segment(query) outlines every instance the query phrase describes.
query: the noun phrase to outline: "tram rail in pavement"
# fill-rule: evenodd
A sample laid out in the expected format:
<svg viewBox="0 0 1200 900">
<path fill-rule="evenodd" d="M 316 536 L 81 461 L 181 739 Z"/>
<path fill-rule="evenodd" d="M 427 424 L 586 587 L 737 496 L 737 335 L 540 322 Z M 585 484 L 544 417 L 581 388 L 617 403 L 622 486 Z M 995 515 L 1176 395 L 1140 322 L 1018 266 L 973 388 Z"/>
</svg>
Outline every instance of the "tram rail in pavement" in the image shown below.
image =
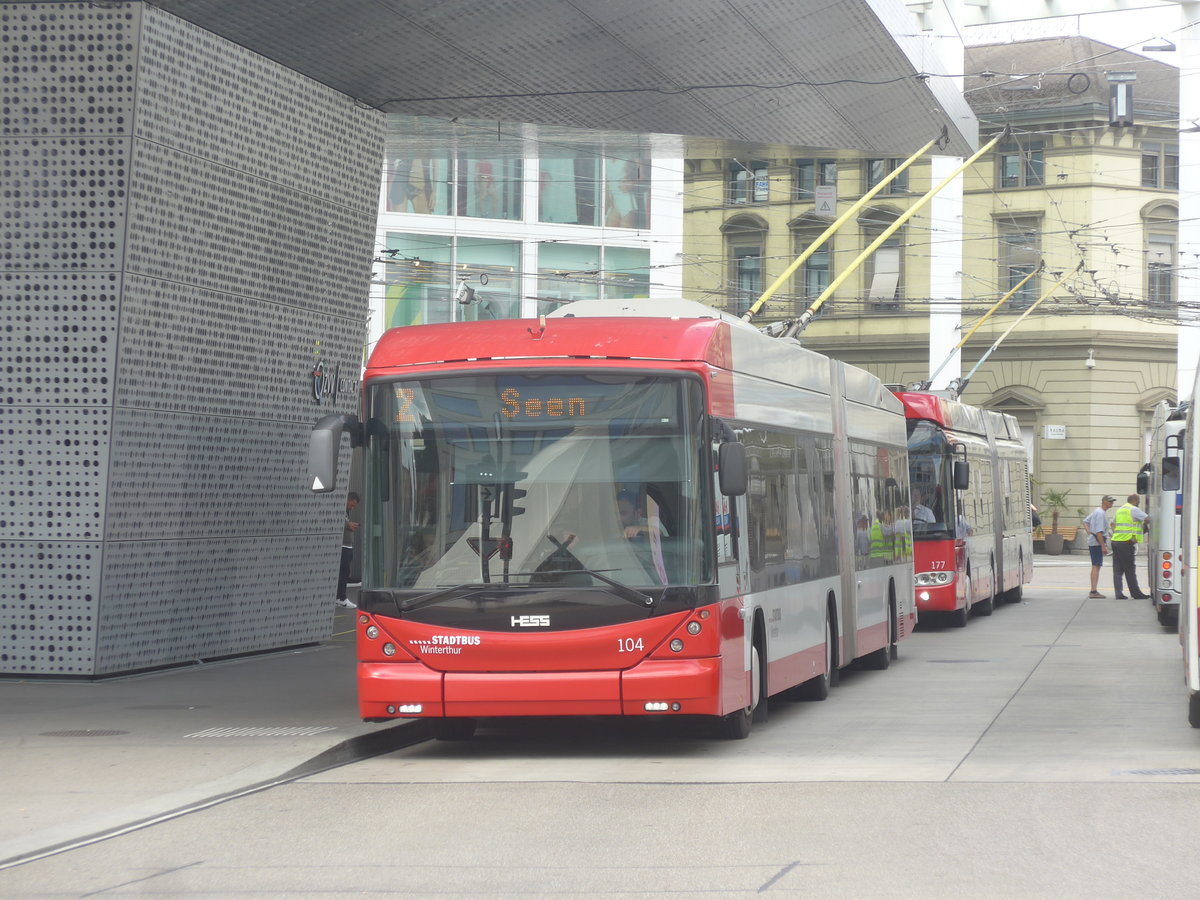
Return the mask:
<svg viewBox="0 0 1200 900">
<path fill-rule="evenodd" d="M 432 733 L 426 723 L 368 724 L 358 719 L 354 664 L 353 609 L 336 611 L 332 639 L 317 645 L 98 681 L 0 679 L 0 815 L 0 869 L 84 843 L 428 739 Z"/>
</svg>

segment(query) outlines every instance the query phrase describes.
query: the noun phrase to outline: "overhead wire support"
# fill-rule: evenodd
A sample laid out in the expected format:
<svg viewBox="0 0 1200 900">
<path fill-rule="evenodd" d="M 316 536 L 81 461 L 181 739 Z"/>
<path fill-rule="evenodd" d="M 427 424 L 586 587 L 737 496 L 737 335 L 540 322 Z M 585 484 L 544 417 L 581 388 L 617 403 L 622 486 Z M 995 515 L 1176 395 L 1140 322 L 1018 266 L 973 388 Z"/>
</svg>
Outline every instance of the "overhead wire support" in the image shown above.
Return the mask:
<svg viewBox="0 0 1200 900">
<path fill-rule="evenodd" d="M 922 382 L 921 389 L 928 390 L 942 370 L 965 345 L 977 330 L 1029 281 L 1044 270 L 1045 265 L 1043 260 L 1037 267 L 1023 278 L 998 300 L 985 314 L 965 335 L 956 345 L 934 372 L 930 376 L 928 381 Z"/>
<path fill-rule="evenodd" d="M 1035 310 L 1038 306 L 1071 277 L 1080 271 L 1085 263 L 1081 260 L 1073 270 L 1066 272 L 1013 322 L 996 340 L 983 355 L 967 375 L 951 382 L 950 387 L 956 397 L 960 397 L 965 390 L 971 378 L 980 367 L 1019 324 Z"/>
<path fill-rule="evenodd" d="M 948 141 L 948 128 L 944 124 L 939 135 L 913 154 L 855 202 L 819 235 L 774 281 L 742 316 L 743 321 L 749 322 L 758 311 L 800 267 L 819 248 L 868 202 L 876 196 L 934 146 L 944 147 Z"/>
<path fill-rule="evenodd" d="M 783 336 L 791 337 L 803 330 L 830 296 L 889 238 L 965 170 L 996 145 L 1009 136 L 1011 129 L 1007 126 L 1003 131 L 969 157 L 937 185 L 921 197 L 899 216 L 870 243 L 848 267 L 833 280 L 798 320 L 787 329 Z"/>
</svg>

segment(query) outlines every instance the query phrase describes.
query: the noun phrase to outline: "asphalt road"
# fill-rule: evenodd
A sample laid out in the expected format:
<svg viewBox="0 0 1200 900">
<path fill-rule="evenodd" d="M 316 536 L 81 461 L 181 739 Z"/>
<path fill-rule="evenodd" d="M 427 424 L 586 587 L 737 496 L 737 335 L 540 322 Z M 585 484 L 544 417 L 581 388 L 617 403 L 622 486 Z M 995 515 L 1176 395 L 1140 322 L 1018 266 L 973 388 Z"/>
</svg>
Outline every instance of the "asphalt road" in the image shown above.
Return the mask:
<svg viewBox="0 0 1200 900">
<path fill-rule="evenodd" d="M 1200 731 L 1188 727 L 1177 637 L 1157 624 L 1149 602 L 1086 599 L 1086 566 L 1040 564 L 1025 599 L 959 629 L 926 624 L 901 646 L 901 657 L 885 672 L 847 672 L 827 702 L 771 704 L 770 719 L 743 742 L 721 741 L 696 722 L 541 720 L 488 723 L 470 743 L 426 743 L 261 791 L 125 834 L 0 871 L 0 897 L 346 897 L 367 895 L 481 897 L 815 896 L 820 897 L 1191 897 L 1200 889 L 1196 828 L 1200 806 Z"/>
</svg>

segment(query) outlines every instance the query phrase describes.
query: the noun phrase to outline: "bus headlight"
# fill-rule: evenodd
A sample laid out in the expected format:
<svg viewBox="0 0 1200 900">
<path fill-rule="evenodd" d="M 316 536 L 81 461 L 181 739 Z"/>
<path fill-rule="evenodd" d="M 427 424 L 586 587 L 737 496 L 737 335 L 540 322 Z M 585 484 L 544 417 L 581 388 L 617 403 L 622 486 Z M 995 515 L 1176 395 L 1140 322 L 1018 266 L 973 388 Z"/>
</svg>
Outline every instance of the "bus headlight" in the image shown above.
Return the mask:
<svg viewBox="0 0 1200 900">
<path fill-rule="evenodd" d="M 942 571 L 920 572 L 914 574 L 914 580 L 916 585 L 922 587 L 947 585 L 953 582 L 955 576 L 951 571 Z"/>
</svg>

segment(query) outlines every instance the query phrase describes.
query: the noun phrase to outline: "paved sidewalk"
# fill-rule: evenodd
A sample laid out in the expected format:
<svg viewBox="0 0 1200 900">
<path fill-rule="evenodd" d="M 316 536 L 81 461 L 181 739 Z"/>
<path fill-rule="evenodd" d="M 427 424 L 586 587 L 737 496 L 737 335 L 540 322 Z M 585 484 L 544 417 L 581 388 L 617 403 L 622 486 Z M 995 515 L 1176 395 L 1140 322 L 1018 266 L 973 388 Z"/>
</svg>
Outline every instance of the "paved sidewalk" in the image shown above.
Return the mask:
<svg viewBox="0 0 1200 900">
<path fill-rule="evenodd" d="M 316 646 L 97 682 L 0 680 L 0 851 L 0 864 L 202 804 L 401 747 L 428 736 L 424 723 L 364 724 L 358 717 L 354 667 L 353 610 L 337 610 L 331 641 Z"/>
<path fill-rule="evenodd" d="M 353 610 L 337 610 L 332 639 L 317 646 L 97 682 L 0 680 L 0 855 L 0 865 L 194 807 L 402 747 L 430 737 L 429 725 L 419 722 L 390 725 L 367 725 L 358 718 L 354 665 Z M 1084 554 L 1037 555 L 1034 567 L 1087 567 L 1090 559 Z"/>
</svg>

